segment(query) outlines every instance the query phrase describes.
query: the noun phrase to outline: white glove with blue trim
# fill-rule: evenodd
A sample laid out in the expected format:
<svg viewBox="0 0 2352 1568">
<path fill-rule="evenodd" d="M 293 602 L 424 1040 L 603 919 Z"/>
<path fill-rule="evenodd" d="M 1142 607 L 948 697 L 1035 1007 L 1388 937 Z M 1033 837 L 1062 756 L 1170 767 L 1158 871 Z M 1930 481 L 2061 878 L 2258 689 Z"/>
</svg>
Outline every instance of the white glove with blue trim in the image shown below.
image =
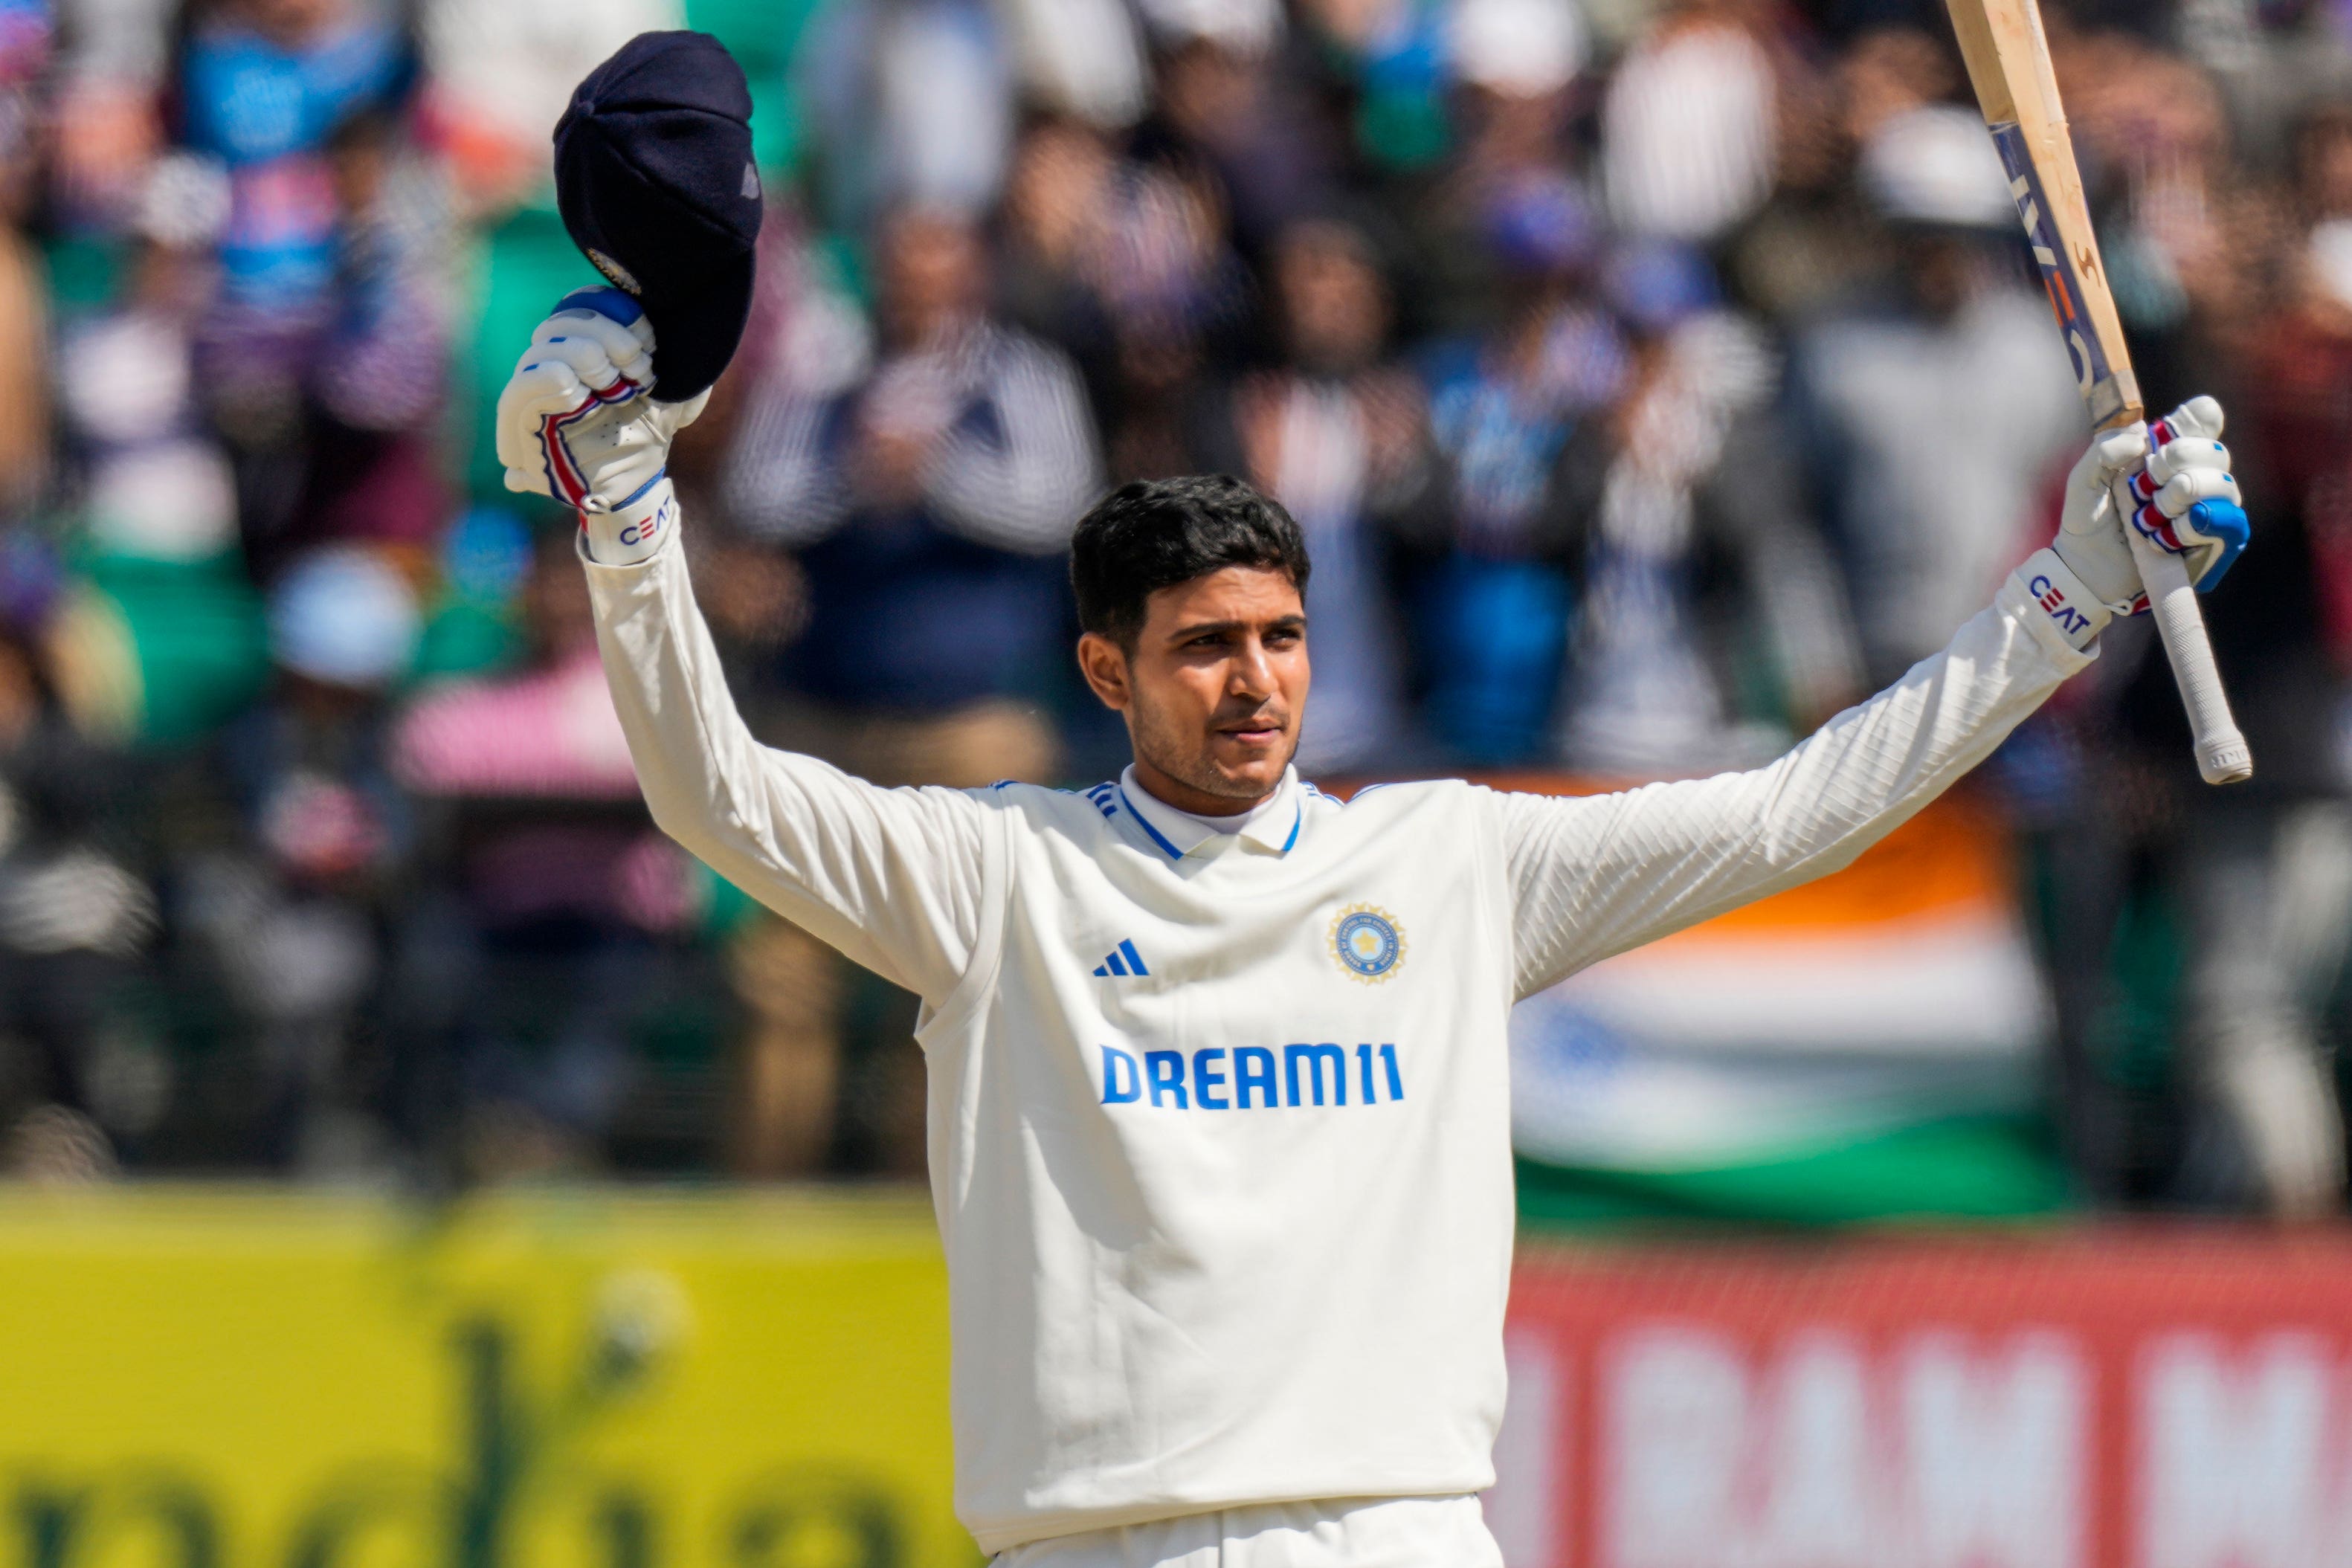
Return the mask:
<svg viewBox="0 0 2352 1568">
<path fill-rule="evenodd" d="M 2036 552 L 2017 570 L 2020 580 L 2074 647 L 2086 647 L 2114 616 L 2146 613 L 2148 604 L 2124 528 L 2126 520 L 2163 549 L 2185 557 L 2191 580 L 2202 592 L 2223 577 L 2245 545 L 2250 529 L 2227 447 L 2219 441 L 2225 417 L 2216 399 L 2199 396 L 2154 425 L 2135 424 L 2098 434 L 2067 478 L 2061 529 L 2051 548 Z"/>
<path fill-rule="evenodd" d="M 2217 400 L 2208 396 L 2193 399 L 2149 428 L 2149 452 L 2144 465 L 2118 484 L 2117 502 L 2134 527 L 2163 549 L 2185 558 L 2189 577 L 2200 593 L 2210 591 L 2224 576 L 2247 544 L 2250 529 L 2228 449 L 2220 440 L 2226 418 Z M 2144 598 L 2136 613 L 2146 610 Z"/>
<path fill-rule="evenodd" d="M 550 496 L 578 511 L 591 558 L 606 564 L 626 564 L 648 558 L 674 526 L 677 509 L 665 468 L 671 441 L 707 404 L 708 391 L 683 403 L 663 403 L 651 395 L 655 386 L 653 330 L 635 300 L 614 287 L 575 290 L 539 326 L 499 401 L 495 437 L 509 490 Z"/>
</svg>

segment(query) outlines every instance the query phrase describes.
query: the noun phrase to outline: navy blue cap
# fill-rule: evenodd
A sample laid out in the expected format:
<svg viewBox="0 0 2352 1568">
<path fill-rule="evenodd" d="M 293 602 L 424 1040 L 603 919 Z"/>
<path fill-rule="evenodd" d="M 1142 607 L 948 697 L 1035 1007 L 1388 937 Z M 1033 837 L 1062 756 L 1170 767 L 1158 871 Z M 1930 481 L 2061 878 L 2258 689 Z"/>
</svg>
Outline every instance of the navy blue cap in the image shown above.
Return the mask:
<svg viewBox="0 0 2352 1568">
<path fill-rule="evenodd" d="M 743 72 L 723 45 L 705 33 L 671 31 L 640 34 L 582 81 L 553 135 L 558 204 L 569 235 L 595 267 L 643 306 L 656 333 L 656 395 L 664 402 L 686 402 L 711 385 L 732 357 L 749 315 L 763 203 L 749 127 L 751 104 Z"/>
</svg>

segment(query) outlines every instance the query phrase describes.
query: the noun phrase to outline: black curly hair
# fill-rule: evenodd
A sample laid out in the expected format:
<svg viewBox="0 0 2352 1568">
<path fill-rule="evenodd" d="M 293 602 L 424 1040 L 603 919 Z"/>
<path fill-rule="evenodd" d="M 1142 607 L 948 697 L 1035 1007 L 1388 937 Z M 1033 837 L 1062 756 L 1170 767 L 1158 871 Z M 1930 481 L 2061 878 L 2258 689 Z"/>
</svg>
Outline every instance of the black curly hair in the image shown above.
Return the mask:
<svg viewBox="0 0 2352 1568">
<path fill-rule="evenodd" d="M 1238 477 L 1216 475 L 1129 483 L 1103 498 L 1078 523 L 1072 540 L 1069 570 L 1081 626 L 1131 651 L 1143 624 L 1150 594 L 1232 566 L 1282 571 L 1303 595 L 1311 570 L 1304 538 L 1297 523 L 1281 505 Z"/>
</svg>

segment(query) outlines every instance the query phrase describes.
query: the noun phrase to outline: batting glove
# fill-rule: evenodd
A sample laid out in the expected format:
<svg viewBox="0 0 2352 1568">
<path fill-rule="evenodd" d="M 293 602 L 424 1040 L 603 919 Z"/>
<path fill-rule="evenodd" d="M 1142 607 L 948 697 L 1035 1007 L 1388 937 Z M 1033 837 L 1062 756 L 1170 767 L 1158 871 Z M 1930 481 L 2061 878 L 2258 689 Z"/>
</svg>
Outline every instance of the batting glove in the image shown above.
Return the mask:
<svg viewBox="0 0 2352 1568">
<path fill-rule="evenodd" d="M 2183 556 L 2200 591 L 2217 583 L 2246 543 L 2248 526 L 2227 450 L 2219 441 L 2224 416 L 2216 400 L 2200 396 L 2152 426 L 2138 423 L 2096 435 L 2067 479 L 2060 532 L 2051 547 L 2028 559 L 2017 575 L 2072 645 L 2084 648 L 2114 616 L 2145 613 L 2149 606 L 2124 528 L 2134 527 L 2167 551 Z"/>
<path fill-rule="evenodd" d="M 575 290 L 539 326 L 499 401 L 497 444 L 509 490 L 550 496 L 578 511 L 593 559 L 622 565 L 649 557 L 672 528 L 677 513 L 666 467 L 671 439 L 703 411 L 709 392 L 682 403 L 665 403 L 655 398 L 654 333 L 638 303 L 617 288 Z"/>
<path fill-rule="evenodd" d="M 2184 557 L 2189 578 L 2200 592 L 2210 591 L 2228 571 L 2248 542 L 2250 528 L 2228 448 L 2220 441 L 2225 417 L 2219 402 L 2209 396 L 2193 399 L 2150 428 L 2150 451 L 2144 465 L 2119 484 L 2116 500 L 2133 528 L 2166 551 Z"/>
</svg>

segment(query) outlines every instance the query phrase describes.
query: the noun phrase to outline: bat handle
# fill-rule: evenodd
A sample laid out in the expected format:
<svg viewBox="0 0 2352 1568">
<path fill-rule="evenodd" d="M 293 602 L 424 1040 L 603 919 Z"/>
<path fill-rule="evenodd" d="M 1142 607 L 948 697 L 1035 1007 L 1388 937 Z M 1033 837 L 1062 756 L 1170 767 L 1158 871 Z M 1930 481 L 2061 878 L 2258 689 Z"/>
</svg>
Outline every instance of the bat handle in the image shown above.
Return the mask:
<svg viewBox="0 0 2352 1568">
<path fill-rule="evenodd" d="M 2204 782 L 2215 785 L 2245 781 L 2253 772 L 2250 750 L 2232 716 L 2192 585 L 2182 558 L 2167 551 L 2127 524 L 2125 528 L 2192 728 L 2197 763 Z"/>
</svg>

